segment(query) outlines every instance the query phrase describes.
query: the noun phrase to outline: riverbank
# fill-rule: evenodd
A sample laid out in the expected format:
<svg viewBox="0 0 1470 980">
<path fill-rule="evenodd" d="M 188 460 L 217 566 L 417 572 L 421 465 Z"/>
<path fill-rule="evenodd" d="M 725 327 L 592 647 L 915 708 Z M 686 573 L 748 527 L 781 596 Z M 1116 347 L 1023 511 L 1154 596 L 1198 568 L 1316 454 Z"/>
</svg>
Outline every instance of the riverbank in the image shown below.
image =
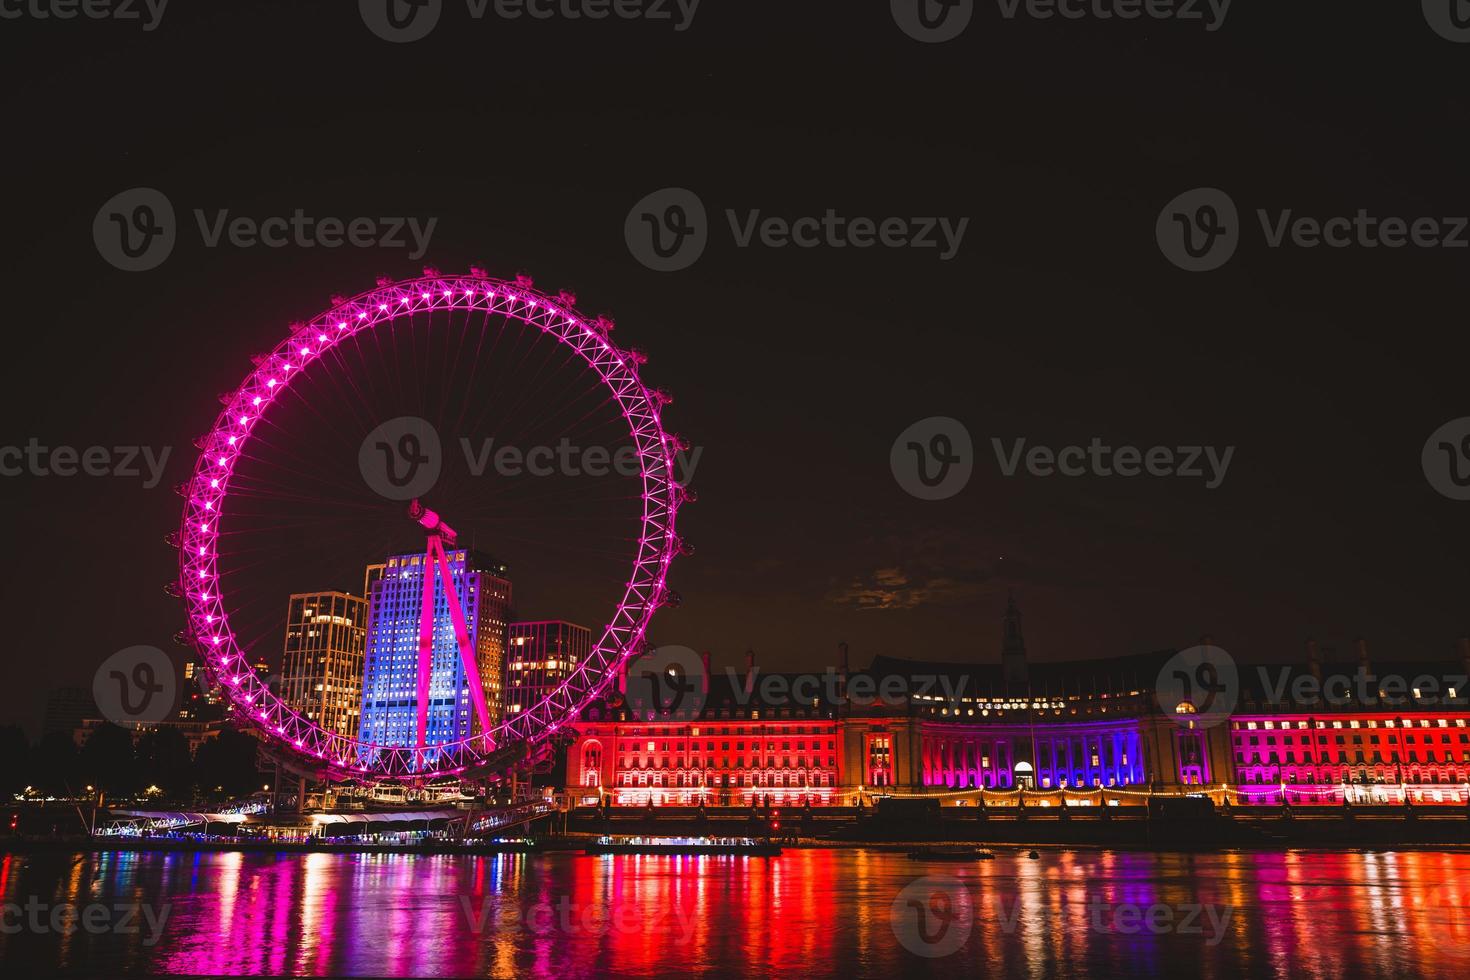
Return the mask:
<svg viewBox="0 0 1470 980">
<path fill-rule="evenodd" d="M 1462 818 L 1435 817 L 1387 820 L 1312 817 L 1234 817 L 1194 821 L 1118 821 L 1054 820 L 943 822 L 931 827 L 858 826 L 843 833 L 811 834 L 809 828 L 792 827 L 790 834 L 771 838 L 788 848 L 905 851 L 918 847 L 949 844 L 1026 849 L 1034 847 L 1169 853 L 1251 850 L 1266 851 L 1309 848 L 1369 851 L 1470 848 L 1470 822 Z M 665 821 L 619 821 L 611 828 L 507 840 L 426 840 L 406 842 L 317 839 L 296 840 L 149 836 L 74 836 L 0 839 L 0 853 L 150 851 L 169 852 L 302 854 L 306 853 L 455 855 L 528 854 L 584 851 L 601 836 L 686 837 L 756 836 L 733 828 Z"/>
<path fill-rule="evenodd" d="M 1181 851 L 1312 846 L 1370 848 L 1470 845 L 1470 817 L 1460 808 L 1417 808 L 1406 812 L 1402 807 L 1356 808 L 1346 812 L 1337 808 L 1236 808 L 1195 816 L 1173 817 L 1153 815 L 1141 808 L 1077 808 L 1062 816 L 1057 810 L 981 812 L 953 809 L 919 820 L 887 819 L 872 815 L 860 818 L 815 811 L 780 814 L 783 833 L 831 844 L 868 845 L 953 842 L 972 844 L 1045 845 L 1136 850 Z M 570 831 L 619 835 L 674 836 L 764 834 L 770 822 L 732 815 L 708 816 L 615 812 L 606 818 L 576 815 L 567 823 Z"/>
</svg>

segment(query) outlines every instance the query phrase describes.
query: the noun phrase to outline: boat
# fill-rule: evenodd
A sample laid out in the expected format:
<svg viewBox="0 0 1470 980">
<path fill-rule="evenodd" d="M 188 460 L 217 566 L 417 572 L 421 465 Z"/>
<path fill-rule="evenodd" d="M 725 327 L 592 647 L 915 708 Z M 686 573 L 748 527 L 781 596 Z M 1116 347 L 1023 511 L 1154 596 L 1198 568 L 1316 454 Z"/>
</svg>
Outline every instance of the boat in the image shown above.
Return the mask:
<svg viewBox="0 0 1470 980">
<path fill-rule="evenodd" d="M 908 853 L 908 858 L 912 860 L 943 861 L 958 861 L 993 860 L 995 856 L 989 849 L 964 846 L 936 846 L 923 848 Z"/>
<path fill-rule="evenodd" d="M 739 856 L 773 856 L 782 853 L 781 845 L 746 837 L 617 837 L 603 836 L 585 846 L 583 853 L 587 855 L 610 855 L 627 854 L 650 855 L 716 855 Z"/>
</svg>

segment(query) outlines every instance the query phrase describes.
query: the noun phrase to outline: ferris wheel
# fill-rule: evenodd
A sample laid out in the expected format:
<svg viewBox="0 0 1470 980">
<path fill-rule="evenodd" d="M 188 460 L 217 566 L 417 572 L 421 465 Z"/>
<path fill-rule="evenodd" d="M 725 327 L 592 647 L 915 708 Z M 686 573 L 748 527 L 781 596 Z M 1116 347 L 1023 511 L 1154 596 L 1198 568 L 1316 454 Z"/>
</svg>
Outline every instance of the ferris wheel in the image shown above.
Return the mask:
<svg viewBox="0 0 1470 980">
<path fill-rule="evenodd" d="M 423 277 L 389 282 L 350 298 L 334 297 L 329 309 L 290 328 L 287 338 L 255 362 L 238 387 L 220 396 L 224 408 L 197 443 L 200 453 L 191 478 L 183 486 L 179 589 L 187 610 L 187 637 L 230 706 L 234 721 L 256 731 L 276 757 L 296 771 L 327 780 L 423 780 L 504 770 L 548 746 L 645 646 L 651 619 L 660 606 L 678 604 L 666 581 L 672 560 L 687 550 L 674 530 L 677 511 L 694 496 L 678 479 L 675 462 L 688 443 L 665 429 L 660 416 L 670 397 L 639 378 L 645 355 L 614 343 L 610 319 L 582 316 L 572 295 L 539 293 L 529 278 L 493 279 L 480 269 L 452 277 L 427 268 Z M 403 696 L 416 704 L 414 731 L 391 741 L 329 727 L 288 701 L 254 666 L 279 648 L 284 590 L 304 588 L 305 567 L 360 568 L 393 549 L 416 552 L 424 589 L 416 683 Z M 498 547 L 545 565 L 540 592 L 556 593 L 560 581 L 601 574 L 605 613 L 590 649 L 554 688 L 502 718 L 489 709 L 446 556 L 467 545 L 466 521 Z M 498 483 L 462 474 L 455 485 L 404 502 L 365 492 L 348 465 L 362 430 L 407 406 L 442 430 L 498 433 L 518 428 L 549 444 L 560 433 L 614 435 L 628 464 L 620 489 L 562 491 L 541 483 L 517 495 Z M 438 577 L 474 713 L 473 733 L 428 744 L 426 718 L 433 626 L 429 616 Z M 605 509 L 617 527 L 598 536 Z M 593 586 L 578 585 L 592 607 Z"/>
</svg>

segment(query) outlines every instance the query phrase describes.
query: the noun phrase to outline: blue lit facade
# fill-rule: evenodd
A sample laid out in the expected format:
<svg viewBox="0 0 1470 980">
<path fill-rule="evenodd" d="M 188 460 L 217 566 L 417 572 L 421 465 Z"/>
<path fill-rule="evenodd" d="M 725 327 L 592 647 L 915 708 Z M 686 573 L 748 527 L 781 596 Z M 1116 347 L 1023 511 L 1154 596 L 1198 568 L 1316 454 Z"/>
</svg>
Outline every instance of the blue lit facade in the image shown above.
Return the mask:
<svg viewBox="0 0 1470 980">
<path fill-rule="evenodd" d="M 423 592 L 424 554 L 397 555 L 368 570 L 368 618 L 359 736 L 364 743 L 391 748 L 411 748 L 416 744 L 418 643 Z M 461 606 L 493 725 L 503 717 L 503 679 L 511 589 L 505 566 L 473 551 L 448 550 L 450 573 Z M 426 744 L 433 747 L 480 733 L 454 631 L 442 578 L 435 573 L 433 637 Z"/>
</svg>

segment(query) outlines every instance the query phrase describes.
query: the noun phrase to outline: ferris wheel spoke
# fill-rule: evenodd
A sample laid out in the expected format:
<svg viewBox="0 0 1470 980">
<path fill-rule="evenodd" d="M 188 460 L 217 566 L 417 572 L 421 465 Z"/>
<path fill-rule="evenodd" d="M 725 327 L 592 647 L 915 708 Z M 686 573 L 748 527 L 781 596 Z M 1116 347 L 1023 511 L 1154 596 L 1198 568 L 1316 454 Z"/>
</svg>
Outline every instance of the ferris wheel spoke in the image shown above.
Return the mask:
<svg viewBox="0 0 1470 980">
<path fill-rule="evenodd" d="M 415 778 L 459 775 L 508 761 L 500 747 L 520 744 L 526 753 L 555 735 L 637 650 L 666 591 L 665 574 L 680 545 L 672 527 L 684 494 L 671 472 L 675 442 L 664 430 L 659 417 L 667 398 L 638 379 L 642 356 L 619 350 L 607 337 L 607 321 L 589 321 L 571 308 L 567 293 L 555 298 L 534 291 L 528 279 L 493 280 L 481 273 L 446 277 L 427 269 L 424 277 L 380 286 L 342 302 L 292 331 L 226 400 L 189 483 L 180 535 L 180 583 L 189 612 L 189 631 L 213 675 L 246 721 L 304 770 L 330 779 Z M 610 574 L 621 593 L 589 655 L 556 690 L 497 726 L 487 704 L 473 704 L 479 732 L 429 745 L 423 719 L 413 737 L 399 744 L 379 735 L 367 739 L 326 730 L 267 688 L 245 662 L 279 639 L 280 593 L 256 585 L 277 581 L 285 571 L 314 588 L 362 570 L 361 548 L 376 556 L 401 551 L 401 530 L 382 521 L 394 494 L 386 487 L 370 486 L 360 439 L 395 416 L 415 415 L 453 441 L 487 431 L 501 444 L 554 447 L 574 439 L 629 447 L 638 472 L 594 480 L 566 465 L 550 479 L 479 479 L 484 473 L 435 461 L 430 485 L 501 547 L 525 554 L 530 565 Z M 473 700 L 485 694 L 470 645 L 464 607 L 449 604 L 450 626 Z M 447 587 L 452 576 L 442 535 L 421 551 Z M 415 445 L 408 451 L 408 481 L 425 461 Z M 609 530 L 607 516 L 615 514 L 641 529 Z M 435 576 L 420 562 L 430 587 Z M 588 591 L 568 583 L 569 594 Z"/>
</svg>

